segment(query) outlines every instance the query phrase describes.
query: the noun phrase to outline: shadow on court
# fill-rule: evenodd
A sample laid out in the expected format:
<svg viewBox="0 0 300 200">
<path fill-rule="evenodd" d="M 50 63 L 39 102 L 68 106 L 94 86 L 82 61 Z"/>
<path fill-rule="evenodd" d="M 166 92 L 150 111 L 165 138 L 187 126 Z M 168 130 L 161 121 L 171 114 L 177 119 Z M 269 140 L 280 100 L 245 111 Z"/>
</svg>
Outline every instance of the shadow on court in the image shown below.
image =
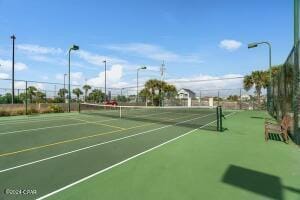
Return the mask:
<svg viewBox="0 0 300 200">
<path fill-rule="evenodd" d="M 256 171 L 249 169 L 233 165 L 230 165 L 227 170 L 223 176 L 222 181 L 223 182 L 230 185 L 264 196 L 268 198 L 279 200 L 284 200 L 283 189 L 289 190 L 289 191 L 300 194 L 300 189 L 295 188 L 287 186 L 283 186 L 279 177 L 261 172 Z"/>
</svg>

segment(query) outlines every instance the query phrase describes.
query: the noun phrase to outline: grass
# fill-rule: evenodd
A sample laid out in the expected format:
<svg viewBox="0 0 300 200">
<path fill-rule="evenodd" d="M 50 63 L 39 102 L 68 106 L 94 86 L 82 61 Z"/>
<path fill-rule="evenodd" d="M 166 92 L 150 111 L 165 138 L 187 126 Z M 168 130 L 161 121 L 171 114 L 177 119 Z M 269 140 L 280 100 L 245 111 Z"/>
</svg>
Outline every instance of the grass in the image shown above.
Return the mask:
<svg viewBox="0 0 300 200">
<path fill-rule="evenodd" d="M 225 120 L 224 126 L 229 129 L 221 134 L 203 130 L 196 131 L 182 138 L 116 167 L 104 173 L 94 177 L 50 197 L 50 199 L 134 199 L 171 199 L 175 200 L 192 199 L 276 199 L 299 199 L 300 193 L 300 152 L 299 147 L 292 143 L 288 145 L 282 142 L 270 140 L 269 142 L 264 142 L 263 128 L 264 118 L 269 116 L 263 112 L 246 111 L 238 113 Z"/>
</svg>

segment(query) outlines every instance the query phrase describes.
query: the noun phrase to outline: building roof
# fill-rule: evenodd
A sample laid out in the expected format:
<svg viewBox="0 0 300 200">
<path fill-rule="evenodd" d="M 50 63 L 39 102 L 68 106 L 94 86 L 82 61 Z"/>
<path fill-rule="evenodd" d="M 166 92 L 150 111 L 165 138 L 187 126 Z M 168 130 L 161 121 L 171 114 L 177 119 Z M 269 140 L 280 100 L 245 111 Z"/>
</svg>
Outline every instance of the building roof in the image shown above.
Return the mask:
<svg viewBox="0 0 300 200">
<path fill-rule="evenodd" d="M 182 88 L 178 91 L 183 90 L 191 94 L 194 94 L 195 96 L 195 92 L 191 91 L 190 89 Z"/>
</svg>

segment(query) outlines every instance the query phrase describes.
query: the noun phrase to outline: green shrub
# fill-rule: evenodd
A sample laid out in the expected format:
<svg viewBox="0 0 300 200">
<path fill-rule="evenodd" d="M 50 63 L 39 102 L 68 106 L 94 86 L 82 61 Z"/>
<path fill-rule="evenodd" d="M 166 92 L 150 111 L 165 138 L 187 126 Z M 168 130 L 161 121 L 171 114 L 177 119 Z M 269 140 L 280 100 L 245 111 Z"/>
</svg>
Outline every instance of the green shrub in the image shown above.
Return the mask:
<svg viewBox="0 0 300 200">
<path fill-rule="evenodd" d="M 0 110 L 0 116 L 10 116 L 11 115 L 10 112 L 4 110 Z"/>
<path fill-rule="evenodd" d="M 25 113 L 25 111 L 23 110 L 18 110 L 17 112 L 16 110 L 16 115 L 24 115 Z"/>
<path fill-rule="evenodd" d="M 64 112 L 62 107 L 61 107 L 58 105 L 52 104 L 54 105 L 50 105 L 49 108 L 49 110 L 54 113 L 60 113 Z"/>
<path fill-rule="evenodd" d="M 40 112 L 36 109 L 32 108 L 31 108 L 27 110 L 27 114 L 31 115 L 32 114 L 36 114 Z"/>
</svg>

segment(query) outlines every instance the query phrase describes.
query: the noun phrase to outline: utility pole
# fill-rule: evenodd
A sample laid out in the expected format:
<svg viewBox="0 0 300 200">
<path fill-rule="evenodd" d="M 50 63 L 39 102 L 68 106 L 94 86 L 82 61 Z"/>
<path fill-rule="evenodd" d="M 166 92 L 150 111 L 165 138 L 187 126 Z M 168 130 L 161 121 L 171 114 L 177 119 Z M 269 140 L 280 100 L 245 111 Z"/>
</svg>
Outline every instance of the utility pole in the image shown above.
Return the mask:
<svg viewBox="0 0 300 200">
<path fill-rule="evenodd" d="M 163 100 L 164 94 L 163 93 L 164 89 L 163 91 L 163 85 L 164 71 L 166 70 L 165 66 L 165 62 L 163 60 L 163 62 L 160 69 L 161 81 L 161 91 L 160 102 L 160 106 L 163 106 Z"/>
<path fill-rule="evenodd" d="M 106 79 L 107 75 L 106 73 L 107 69 L 106 70 L 107 66 L 107 62 L 105 59 L 103 62 L 105 66 L 105 101 L 107 101 L 106 89 L 106 85 L 107 79 L 106 81 L 107 77 Z"/>
<path fill-rule="evenodd" d="M 15 97 L 14 92 L 14 88 L 15 90 L 14 83 L 14 76 L 15 72 L 14 74 L 15 67 L 14 69 L 15 61 L 15 42 L 16 36 L 14 35 L 11 36 L 13 48 L 12 49 L 12 104 L 14 104 L 14 95 Z"/>
<path fill-rule="evenodd" d="M 66 99 L 65 96 L 66 92 L 65 81 L 67 74 L 65 72 L 64 77 L 64 89 L 63 93 L 64 97 L 64 103 L 66 103 Z"/>
<path fill-rule="evenodd" d="M 71 66 L 70 61 L 71 63 L 71 53 L 72 49 L 74 51 L 79 50 L 79 46 L 75 45 L 73 45 L 69 48 L 68 55 L 68 83 L 69 81 L 68 86 L 68 95 L 69 93 L 68 98 L 68 112 L 71 112 L 71 72 L 70 70 Z"/>
</svg>

